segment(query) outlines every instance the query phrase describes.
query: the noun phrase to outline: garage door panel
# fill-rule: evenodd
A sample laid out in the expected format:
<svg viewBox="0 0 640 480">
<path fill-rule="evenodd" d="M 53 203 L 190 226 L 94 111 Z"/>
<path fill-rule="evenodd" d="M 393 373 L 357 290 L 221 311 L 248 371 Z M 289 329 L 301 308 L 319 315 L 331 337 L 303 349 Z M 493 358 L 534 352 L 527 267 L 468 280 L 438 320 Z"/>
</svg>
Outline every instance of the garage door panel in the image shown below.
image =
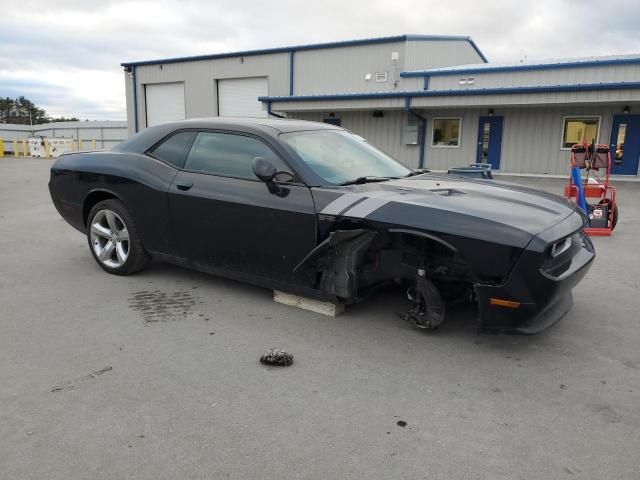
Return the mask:
<svg viewBox="0 0 640 480">
<path fill-rule="evenodd" d="M 146 102 L 147 126 L 150 126 L 173 121 L 185 119 L 185 100 L 184 83 L 165 83 L 161 84 L 147 84 L 145 88 Z"/>
<path fill-rule="evenodd" d="M 266 117 L 267 114 L 262 107 L 262 103 L 257 98 L 261 96 L 268 96 L 268 83 L 266 77 L 254 77 L 250 78 L 244 78 L 224 79 L 218 80 L 219 110 L 220 116 L 248 117 Z"/>
</svg>

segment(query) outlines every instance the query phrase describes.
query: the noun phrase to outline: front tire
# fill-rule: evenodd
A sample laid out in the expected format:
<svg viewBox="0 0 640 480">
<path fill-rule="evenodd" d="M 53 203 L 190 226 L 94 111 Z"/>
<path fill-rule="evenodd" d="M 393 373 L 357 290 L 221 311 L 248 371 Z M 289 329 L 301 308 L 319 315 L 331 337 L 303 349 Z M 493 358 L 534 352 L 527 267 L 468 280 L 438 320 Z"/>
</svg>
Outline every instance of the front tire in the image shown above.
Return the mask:
<svg viewBox="0 0 640 480">
<path fill-rule="evenodd" d="M 141 241 L 135 224 L 123 203 L 115 199 L 109 199 L 97 203 L 90 211 L 87 224 L 87 237 L 91 253 L 99 266 L 109 273 L 117 275 L 130 275 L 143 269 L 150 259 Z"/>
</svg>

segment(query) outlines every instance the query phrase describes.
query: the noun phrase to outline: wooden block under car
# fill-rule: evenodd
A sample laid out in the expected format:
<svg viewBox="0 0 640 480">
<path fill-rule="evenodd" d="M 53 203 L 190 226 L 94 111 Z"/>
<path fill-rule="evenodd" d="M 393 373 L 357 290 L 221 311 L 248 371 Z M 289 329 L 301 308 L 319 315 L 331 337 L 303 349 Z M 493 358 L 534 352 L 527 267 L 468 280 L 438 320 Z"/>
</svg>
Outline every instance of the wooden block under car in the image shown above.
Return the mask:
<svg viewBox="0 0 640 480">
<path fill-rule="evenodd" d="M 324 302 L 276 290 L 274 290 L 274 301 L 286 305 L 297 307 L 302 309 L 329 316 L 335 317 L 344 312 L 344 303 L 339 303 L 335 304 L 330 302 Z"/>
</svg>

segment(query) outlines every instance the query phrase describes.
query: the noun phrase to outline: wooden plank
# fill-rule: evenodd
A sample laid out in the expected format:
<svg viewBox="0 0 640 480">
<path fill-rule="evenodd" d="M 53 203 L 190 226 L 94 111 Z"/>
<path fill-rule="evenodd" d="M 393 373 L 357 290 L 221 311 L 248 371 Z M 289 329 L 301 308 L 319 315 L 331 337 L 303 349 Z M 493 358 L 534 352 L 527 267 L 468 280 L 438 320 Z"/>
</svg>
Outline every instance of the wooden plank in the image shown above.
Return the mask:
<svg viewBox="0 0 640 480">
<path fill-rule="evenodd" d="M 328 316 L 336 317 L 337 316 L 344 311 L 344 303 L 339 303 L 335 304 L 330 302 L 324 302 L 276 290 L 274 290 L 274 301 L 286 305 L 292 306 L 317 313 Z"/>
</svg>

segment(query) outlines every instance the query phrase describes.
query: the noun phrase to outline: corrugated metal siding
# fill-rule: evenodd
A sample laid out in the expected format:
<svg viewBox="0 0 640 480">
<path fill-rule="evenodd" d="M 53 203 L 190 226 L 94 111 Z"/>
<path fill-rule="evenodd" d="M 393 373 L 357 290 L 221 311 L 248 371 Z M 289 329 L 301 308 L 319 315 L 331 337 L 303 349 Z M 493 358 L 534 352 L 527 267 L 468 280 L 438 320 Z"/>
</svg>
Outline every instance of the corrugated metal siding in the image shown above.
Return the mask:
<svg viewBox="0 0 640 480">
<path fill-rule="evenodd" d="M 476 111 L 463 111 L 455 109 L 449 110 L 427 111 L 422 111 L 422 115 L 427 118 L 427 128 L 425 158 L 425 167 L 430 169 L 439 170 L 446 170 L 453 166 L 463 166 L 475 161 L 475 156 L 477 140 L 478 121 L 479 115 Z M 460 138 L 459 147 L 433 147 L 432 144 L 434 118 L 442 118 L 444 117 L 461 117 Z"/>
<path fill-rule="evenodd" d="M 345 93 L 362 93 L 401 90 L 422 90 L 422 78 L 400 78 L 400 72 L 408 69 L 408 55 L 411 59 L 411 68 L 430 68 L 478 61 L 480 57 L 467 41 L 437 41 L 414 40 L 406 42 L 398 42 L 325 49 L 296 51 L 294 55 L 294 95 Z M 146 127 L 145 84 L 180 82 L 185 82 L 185 110 L 187 118 L 217 116 L 216 79 L 265 76 L 269 78 L 269 96 L 289 95 L 289 52 L 280 53 L 209 60 L 136 66 L 138 116 L 138 126 L 140 130 Z M 132 83 L 129 75 L 125 73 L 128 124 L 130 133 L 134 132 L 134 121 Z M 387 82 L 375 82 L 375 72 L 388 72 Z M 398 52 L 398 60 L 392 60 L 392 52 Z M 365 80 L 365 74 L 371 74 L 371 80 Z"/>
<path fill-rule="evenodd" d="M 467 74 L 463 73 L 452 75 L 430 77 L 429 88 L 433 90 L 445 90 L 463 88 L 458 84 L 461 78 L 474 77 L 474 83 L 473 88 L 489 88 L 575 84 L 589 84 L 619 82 L 637 82 L 640 78 L 640 65 L 611 65 L 605 66 L 574 68 L 567 68 L 504 72 Z"/>
<path fill-rule="evenodd" d="M 269 95 L 287 95 L 289 91 L 289 55 L 285 53 L 274 54 L 244 57 L 237 57 L 204 61 L 142 66 L 136 67 L 136 78 L 138 89 L 139 128 L 143 129 L 146 124 L 145 117 L 144 84 L 185 81 L 185 108 L 186 118 L 210 117 L 217 115 L 216 79 L 268 76 Z"/>
<path fill-rule="evenodd" d="M 294 95 L 345 93 L 345 92 L 362 93 L 415 89 L 422 89 L 422 79 L 398 77 L 401 71 L 417 68 L 432 68 L 476 62 L 482 59 L 467 41 L 423 41 L 415 40 L 402 43 L 397 43 L 356 46 L 336 49 L 301 51 L 295 53 L 294 70 Z M 388 82 L 375 83 L 375 72 L 388 72 Z M 391 60 L 391 52 L 398 52 L 400 58 L 395 62 Z M 371 80 L 364 80 L 367 73 L 372 75 Z"/>
<path fill-rule="evenodd" d="M 296 52 L 294 62 L 294 95 L 343 93 L 348 92 L 363 93 L 395 90 L 394 81 L 400 79 L 399 73 L 404 70 L 405 60 L 405 41 L 386 44 L 364 45 L 323 50 L 309 50 Z M 375 72 L 388 72 L 388 81 L 376 83 L 375 78 Z M 397 52 L 400 57 L 396 62 L 392 61 L 392 52 Z M 369 73 L 373 76 L 369 81 L 364 78 Z"/>
<path fill-rule="evenodd" d="M 593 106 L 567 106 L 552 108 L 518 108 L 494 109 L 494 114 L 504 116 L 501 162 L 500 172 L 563 175 L 568 174 L 569 151 L 560 148 L 565 116 L 601 116 L 598 142 L 608 144 L 611 132 L 612 115 L 622 111 L 613 107 Z M 445 170 L 454 166 L 463 166 L 476 161 L 479 117 L 488 113 L 484 110 L 452 109 L 432 111 L 424 114 L 428 118 L 427 145 L 425 153 L 425 166 L 437 170 Z M 437 148 L 431 146 L 433 117 L 462 117 L 460 148 Z"/>
<path fill-rule="evenodd" d="M 405 65 L 407 70 L 416 70 L 433 68 L 482 62 L 482 59 L 468 41 L 408 41 Z"/>
<path fill-rule="evenodd" d="M 408 121 L 405 111 L 395 111 L 385 111 L 382 118 L 373 118 L 371 111 L 347 112 L 335 113 L 336 117 L 341 119 L 341 126 L 365 138 L 378 148 L 410 168 L 418 168 L 419 145 L 404 145 L 402 139 L 402 126 Z M 289 118 L 293 118 L 320 122 L 329 117 L 329 112 L 296 112 L 288 115 Z"/>
<path fill-rule="evenodd" d="M 568 174 L 569 156 L 569 151 L 561 148 L 561 143 L 565 116 L 601 116 L 598 142 L 608 144 L 611 133 L 612 114 L 622 112 L 611 107 L 575 107 L 558 108 L 530 108 L 508 109 L 504 111 L 504 122 L 501 170 L 511 173 L 558 174 Z"/>
<path fill-rule="evenodd" d="M 561 148 L 561 141 L 565 116 L 600 116 L 600 124 L 598 142 L 608 144 L 610 139 L 612 116 L 621 112 L 620 108 L 597 106 L 567 106 L 552 108 L 537 108 L 533 107 L 519 108 L 494 109 L 494 114 L 504 116 L 501 162 L 501 173 L 524 173 L 562 175 L 568 174 L 569 151 Z M 425 167 L 435 170 L 444 170 L 456 166 L 463 166 L 476 161 L 477 141 L 479 117 L 488 112 L 478 109 L 441 109 L 419 112 L 427 118 L 427 129 L 425 155 Z M 384 111 L 384 118 L 373 118 L 370 111 L 334 113 L 342 122 L 342 126 L 368 139 L 371 143 L 411 168 L 418 167 L 419 146 L 402 144 L 402 125 L 408 120 L 403 110 Z M 462 117 L 460 144 L 458 148 L 431 147 L 433 120 L 440 117 Z M 329 116 L 330 111 L 320 112 L 292 112 L 288 117 L 315 121 L 321 121 Z M 632 111 L 640 107 L 632 104 Z"/>
</svg>

